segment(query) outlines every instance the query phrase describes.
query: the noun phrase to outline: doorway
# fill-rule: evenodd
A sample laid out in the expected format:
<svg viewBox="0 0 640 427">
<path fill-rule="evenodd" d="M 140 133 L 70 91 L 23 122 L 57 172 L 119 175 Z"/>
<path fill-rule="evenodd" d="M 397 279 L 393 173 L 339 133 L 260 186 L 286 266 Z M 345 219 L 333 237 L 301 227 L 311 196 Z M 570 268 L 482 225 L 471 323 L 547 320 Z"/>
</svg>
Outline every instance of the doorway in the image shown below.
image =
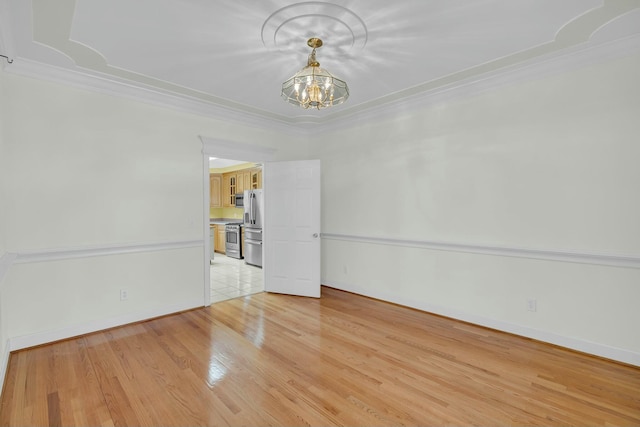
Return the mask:
<svg viewBox="0 0 640 427">
<path fill-rule="evenodd" d="M 276 150 L 269 148 L 243 143 L 227 141 L 203 136 L 199 136 L 203 146 L 202 151 L 203 155 L 202 160 L 203 193 L 203 209 L 204 263 L 204 281 L 203 285 L 204 307 L 212 304 L 212 278 L 221 280 L 224 273 L 222 268 L 219 275 L 214 271 L 212 276 L 210 253 L 213 246 L 210 237 L 210 179 L 209 175 L 210 163 L 209 158 L 213 157 L 238 161 L 256 163 L 262 163 L 273 160 Z M 251 275 L 260 277 L 264 284 L 264 275 L 268 272 L 266 267 L 260 270 L 260 274 L 243 272 L 242 267 L 244 260 L 228 259 L 214 252 L 214 260 L 218 259 L 222 261 L 230 261 L 231 266 L 226 268 L 232 269 L 237 268 L 238 277 Z M 227 274 L 227 278 L 233 279 L 235 275 L 235 270 L 232 274 Z M 234 294 L 232 290 L 227 289 L 228 296 Z"/>
<path fill-rule="evenodd" d="M 273 161 L 277 150 L 248 144 L 218 140 L 200 136 L 203 146 L 203 205 L 204 275 L 204 306 L 211 305 L 210 270 L 210 230 L 209 209 L 210 200 L 209 157 L 214 157 L 237 160 L 243 159 L 264 165 L 263 173 L 264 183 L 262 192 L 265 213 L 262 228 L 265 235 L 255 239 L 262 245 L 258 258 L 262 266 L 264 289 L 269 292 L 320 298 L 320 266 L 321 262 L 320 249 L 320 160 Z M 246 229 L 254 229 L 258 217 L 249 222 L 255 225 Z"/>
<path fill-rule="evenodd" d="M 222 159 L 209 156 L 210 208 L 209 216 L 210 224 L 210 300 L 212 304 L 234 298 L 242 297 L 264 291 L 264 284 L 262 268 L 251 264 L 251 260 L 247 253 L 248 248 L 245 244 L 245 230 L 243 220 L 245 210 L 242 196 L 246 190 L 262 189 L 261 165 L 241 160 Z"/>
</svg>

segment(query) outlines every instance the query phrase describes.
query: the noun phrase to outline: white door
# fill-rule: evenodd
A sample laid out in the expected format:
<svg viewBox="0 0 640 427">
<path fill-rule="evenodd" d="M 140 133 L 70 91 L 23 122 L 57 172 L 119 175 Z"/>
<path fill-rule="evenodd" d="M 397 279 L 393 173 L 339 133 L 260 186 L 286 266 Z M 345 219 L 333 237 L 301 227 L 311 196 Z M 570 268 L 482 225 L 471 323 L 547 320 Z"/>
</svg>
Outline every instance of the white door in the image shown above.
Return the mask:
<svg viewBox="0 0 640 427">
<path fill-rule="evenodd" d="M 320 236 L 320 160 L 315 160 L 303 161 L 275 162 L 265 163 L 263 168 L 264 198 L 263 257 L 265 291 L 312 297 L 320 297 L 320 257 L 321 251 Z"/>
</svg>

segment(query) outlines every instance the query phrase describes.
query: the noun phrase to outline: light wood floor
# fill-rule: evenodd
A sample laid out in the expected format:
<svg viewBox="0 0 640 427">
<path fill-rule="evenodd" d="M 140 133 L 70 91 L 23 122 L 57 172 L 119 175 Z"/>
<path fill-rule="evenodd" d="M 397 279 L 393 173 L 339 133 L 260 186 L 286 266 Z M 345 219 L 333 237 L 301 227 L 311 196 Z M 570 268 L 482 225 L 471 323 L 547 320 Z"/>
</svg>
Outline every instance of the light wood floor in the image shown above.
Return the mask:
<svg viewBox="0 0 640 427">
<path fill-rule="evenodd" d="M 14 353 L 11 357 L 0 409 L 0 425 L 28 426 L 76 426 L 255 425 L 299 426 L 452 425 L 640 425 L 640 369 L 565 350 L 560 348 L 324 287 L 320 300 L 262 293 L 211 306 Z"/>
</svg>

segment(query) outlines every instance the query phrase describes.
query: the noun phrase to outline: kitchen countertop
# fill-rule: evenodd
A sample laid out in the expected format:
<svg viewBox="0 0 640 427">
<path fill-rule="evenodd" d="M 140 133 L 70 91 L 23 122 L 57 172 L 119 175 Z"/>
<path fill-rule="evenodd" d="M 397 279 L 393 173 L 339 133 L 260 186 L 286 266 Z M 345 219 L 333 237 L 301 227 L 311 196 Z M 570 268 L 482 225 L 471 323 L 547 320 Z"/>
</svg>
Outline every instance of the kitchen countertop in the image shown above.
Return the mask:
<svg viewBox="0 0 640 427">
<path fill-rule="evenodd" d="M 217 225 L 225 225 L 230 223 L 243 225 L 243 221 L 242 219 L 234 218 L 210 218 L 210 225 L 216 224 Z"/>
</svg>

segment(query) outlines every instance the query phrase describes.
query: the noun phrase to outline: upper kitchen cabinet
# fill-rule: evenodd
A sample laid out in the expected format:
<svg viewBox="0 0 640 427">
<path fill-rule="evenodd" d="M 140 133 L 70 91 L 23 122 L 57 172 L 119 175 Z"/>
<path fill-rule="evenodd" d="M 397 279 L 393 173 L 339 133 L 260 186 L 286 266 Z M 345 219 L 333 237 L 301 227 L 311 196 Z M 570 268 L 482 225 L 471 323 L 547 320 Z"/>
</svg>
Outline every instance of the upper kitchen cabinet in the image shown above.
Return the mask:
<svg viewBox="0 0 640 427">
<path fill-rule="evenodd" d="M 242 194 L 245 190 L 258 189 L 262 189 L 262 172 L 261 168 L 251 167 L 228 172 L 220 173 L 210 172 L 210 204 L 211 208 L 235 207 L 235 194 Z"/>
<path fill-rule="evenodd" d="M 223 179 L 223 207 L 235 207 L 235 195 L 237 191 L 237 172 L 232 172 L 230 173 L 225 173 L 222 175 Z"/>
<path fill-rule="evenodd" d="M 210 174 L 210 208 L 222 208 L 222 174 Z"/>
<path fill-rule="evenodd" d="M 253 168 L 255 169 L 250 169 L 249 173 L 250 185 L 250 189 L 262 189 L 262 170 L 259 168 Z"/>
<path fill-rule="evenodd" d="M 237 173 L 237 189 L 238 193 L 242 193 L 246 190 L 247 190 L 251 189 L 250 176 L 250 174 L 249 169 L 242 169 L 244 170 L 239 170 L 235 173 Z"/>
</svg>

